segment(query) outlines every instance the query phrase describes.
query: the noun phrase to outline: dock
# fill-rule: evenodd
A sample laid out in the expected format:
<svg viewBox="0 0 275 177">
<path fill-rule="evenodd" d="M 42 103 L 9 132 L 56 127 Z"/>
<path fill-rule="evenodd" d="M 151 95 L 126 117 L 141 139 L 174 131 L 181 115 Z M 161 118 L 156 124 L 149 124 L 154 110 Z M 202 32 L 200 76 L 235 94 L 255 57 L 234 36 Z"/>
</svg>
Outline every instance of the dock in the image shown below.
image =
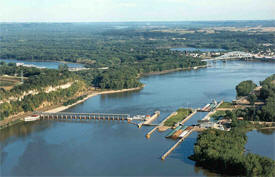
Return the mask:
<svg viewBox="0 0 275 177">
<path fill-rule="evenodd" d="M 138 124 L 138 128 L 140 128 L 144 125 L 149 125 L 150 126 L 153 121 L 157 118 L 159 117 L 160 113 L 159 111 L 156 111 L 153 115 L 143 122 L 142 122 Z"/>
<path fill-rule="evenodd" d="M 183 120 L 179 123 L 182 125 L 183 124 L 197 113 L 197 109 L 194 110 L 194 111 Z"/>
<path fill-rule="evenodd" d="M 161 159 L 164 160 L 165 160 L 166 157 L 180 144 L 184 141 L 184 139 L 188 137 L 192 132 L 192 130 L 190 130 L 185 136 L 180 139 L 179 140 L 179 141 L 170 148 L 166 153 L 161 156 Z"/>
<path fill-rule="evenodd" d="M 163 126 L 165 121 L 169 119 L 171 117 L 177 115 L 177 112 L 174 112 L 172 113 L 161 122 L 158 126 L 154 127 L 151 131 L 146 134 L 146 138 L 148 139 L 152 136 L 150 135 L 161 126 Z"/>
</svg>

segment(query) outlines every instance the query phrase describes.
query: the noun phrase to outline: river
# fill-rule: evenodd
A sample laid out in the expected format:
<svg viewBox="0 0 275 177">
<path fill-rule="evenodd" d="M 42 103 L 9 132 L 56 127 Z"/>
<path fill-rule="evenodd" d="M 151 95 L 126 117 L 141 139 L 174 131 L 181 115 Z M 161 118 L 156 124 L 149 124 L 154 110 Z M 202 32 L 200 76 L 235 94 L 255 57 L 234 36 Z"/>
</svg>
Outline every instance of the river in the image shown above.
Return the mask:
<svg viewBox="0 0 275 177">
<path fill-rule="evenodd" d="M 18 125 L 2 130 L 0 135 L 1 149 L 1 167 L 2 175 L 27 176 L 94 176 L 102 175 L 107 176 L 131 176 L 199 176 L 218 175 L 196 166 L 194 162 L 187 158 L 193 153 L 193 146 L 196 140 L 197 133 L 192 134 L 163 161 L 159 158 L 176 142 L 174 140 L 166 139 L 165 135 L 169 132 L 154 132 L 149 140 L 144 136 L 153 127 L 143 127 L 139 129 L 134 125 L 123 122 L 93 121 L 41 121 Z M 191 107 L 195 108 L 202 107 L 214 98 L 218 101 L 222 99 L 230 101 L 235 98 L 235 86 L 241 81 L 250 79 L 257 83 L 275 72 L 275 63 L 229 61 L 225 63 L 221 62 L 213 63 L 211 67 L 197 70 L 182 71 L 161 75 L 146 76 L 140 80 L 146 85 L 143 90 L 129 92 L 95 96 L 80 104 L 67 110 L 71 112 L 102 112 L 109 113 L 150 114 L 158 109 L 161 113 L 158 122 L 180 107 Z M 262 140 L 248 134 L 249 151 L 265 155 L 270 157 L 275 153 L 262 153 L 263 149 L 256 145 Z M 195 123 L 203 117 L 204 113 L 199 113 L 185 123 L 190 125 Z M 264 137 L 274 144 L 274 132 Z"/>
<path fill-rule="evenodd" d="M 38 67 L 44 67 L 50 69 L 58 69 L 58 66 L 61 64 L 65 64 L 69 67 L 74 68 L 80 68 L 85 66 L 83 64 L 75 63 L 66 62 L 54 61 L 37 61 L 25 60 L 9 59 L 0 59 L 0 62 L 3 61 L 7 63 L 23 63 L 27 65 L 34 65 Z"/>
</svg>

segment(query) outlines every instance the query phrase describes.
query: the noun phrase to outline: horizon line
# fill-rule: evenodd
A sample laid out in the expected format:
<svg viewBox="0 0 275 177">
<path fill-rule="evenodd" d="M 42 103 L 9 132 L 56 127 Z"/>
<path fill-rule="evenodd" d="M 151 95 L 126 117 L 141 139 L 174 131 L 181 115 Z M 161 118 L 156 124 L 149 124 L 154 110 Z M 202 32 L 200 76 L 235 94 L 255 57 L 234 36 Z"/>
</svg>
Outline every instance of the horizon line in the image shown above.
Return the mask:
<svg viewBox="0 0 275 177">
<path fill-rule="evenodd" d="M 275 19 L 246 19 L 234 20 L 230 20 L 226 19 L 228 20 L 157 20 L 147 21 L 143 20 L 139 21 L 140 20 L 132 21 L 0 21 L 0 23 L 143 23 L 160 22 L 231 22 L 248 21 L 275 21 Z"/>
</svg>

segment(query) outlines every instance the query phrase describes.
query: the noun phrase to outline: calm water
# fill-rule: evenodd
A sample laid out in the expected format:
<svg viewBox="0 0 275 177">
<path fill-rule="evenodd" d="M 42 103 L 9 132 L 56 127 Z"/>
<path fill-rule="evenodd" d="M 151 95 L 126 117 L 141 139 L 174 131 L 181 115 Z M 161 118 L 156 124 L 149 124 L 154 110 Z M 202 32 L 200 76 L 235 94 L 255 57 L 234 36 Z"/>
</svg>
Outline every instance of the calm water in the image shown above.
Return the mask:
<svg viewBox="0 0 275 177">
<path fill-rule="evenodd" d="M 143 127 L 139 129 L 135 126 L 125 122 L 91 121 L 83 122 L 41 121 L 32 123 L 14 126 L 2 131 L 0 135 L 2 147 L 1 162 L 2 175 L 47 176 L 51 175 L 58 176 L 104 175 L 127 176 L 131 175 L 140 176 L 173 176 L 177 175 L 196 176 L 216 175 L 206 170 L 196 167 L 194 162 L 187 158 L 193 153 L 193 146 L 196 140 L 197 132 L 191 135 L 169 155 L 165 161 L 160 160 L 161 155 L 173 145 L 175 141 L 164 138 L 168 132 L 155 132 L 148 141 L 144 135 L 153 127 Z M 185 71 L 161 75 L 156 75 L 143 78 L 142 82 L 147 86 L 140 91 L 97 96 L 68 110 L 72 112 L 95 112 L 140 114 L 149 114 L 157 110 L 161 112 L 158 122 L 180 107 L 191 107 L 195 108 L 203 106 L 214 98 L 218 101 L 222 99 L 231 100 L 235 98 L 235 85 L 244 80 L 251 79 L 257 83 L 275 72 L 275 63 L 230 61 L 226 63 L 218 62 L 211 67 L 199 70 Z M 262 140 L 253 135 L 249 137 L 249 150 L 261 153 L 266 150 L 256 145 Z M 190 125 L 203 117 L 204 113 L 198 113 L 186 123 Z M 265 136 L 269 142 L 274 142 L 274 134 Z M 263 155 L 270 156 L 271 152 Z"/>
<path fill-rule="evenodd" d="M 260 131 L 254 130 L 250 132 L 247 133 L 248 141 L 245 148 L 246 148 L 248 152 L 254 153 L 259 155 L 271 158 L 274 160 L 275 160 L 275 129 L 265 129 L 267 130 L 262 130 Z"/>
<path fill-rule="evenodd" d="M 45 62 L 41 61 L 31 61 L 25 60 L 9 59 L 0 59 L 0 62 L 3 61 L 7 63 L 22 63 L 30 65 L 31 64 L 39 67 L 43 67 L 51 69 L 57 69 L 60 64 L 65 64 L 69 67 L 77 68 L 82 67 L 85 65 L 74 63 L 66 63 L 55 61 L 49 61 Z"/>
<path fill-rule="evenodd" d="M 182 51 L 195 52 L 193 51 L 208 52 L 217 52 L 226 51 L 223 49 L 209 48 L 173 48 L 170 50 Z"/>
</svg>

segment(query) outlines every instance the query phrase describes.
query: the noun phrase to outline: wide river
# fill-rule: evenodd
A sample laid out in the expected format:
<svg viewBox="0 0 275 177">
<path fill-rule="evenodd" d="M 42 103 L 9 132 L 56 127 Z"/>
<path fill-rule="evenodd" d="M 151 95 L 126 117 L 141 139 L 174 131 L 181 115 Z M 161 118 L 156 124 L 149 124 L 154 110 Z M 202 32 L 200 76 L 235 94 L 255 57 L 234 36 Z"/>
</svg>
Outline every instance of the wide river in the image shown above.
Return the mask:
<svg viewBox="0 0 275 177">
<path fill-rule="evenodd" d="M 144 135 L 153 127 L 143 127 L 139 130 L 136 126 L 125 122 L 109 121 L 39 121 L 31 123 L 18 125 L 0 131 L 1 153 L 1 175 L 24 176 L 97 176 L 102 175 L 107 176 L 111 175 L 116 176 L 153 176 L 207 176 L 216 174 L 195 166 L 194 162 L 187 158 L 193 153 L 193 146 L 196 140 L 197 133 L 192 134 L 163 161 L 159 158 L 177 141 L 164 138 L 168 132 L 160 133 L 156 131 L 148 140 Z M 183 71 L 161 75 L 148 76 L 140 79 L 147 86 L 139 91 L 97 96 L 92 98 L 66 111 L 75 112 L 95 112 L 140 114 L 150 114 L 157 110 L 161 112 L 158 122 L 180 107 L 191 107 L 195 108 L 202 107 L 213 99 L 219 100 L 223 99 L 229 101 L 235 98 L 235 85 L 244 80 L 252 80 L 257 83 L 275 72 L 275 63 L 231 61 L 225 63 L 221 62 L 213 63 L 211 67 L 197 70 Z M 274 159 L 274 146 L 275 132 L 264 134 L 255 131 L 248 133 L 248 143 L 246 148 L 251 151 Z M 203 117 L 204 113 L 198 113 L 191 119 L 186 124 L 194 124 Z"/>
</svg>

